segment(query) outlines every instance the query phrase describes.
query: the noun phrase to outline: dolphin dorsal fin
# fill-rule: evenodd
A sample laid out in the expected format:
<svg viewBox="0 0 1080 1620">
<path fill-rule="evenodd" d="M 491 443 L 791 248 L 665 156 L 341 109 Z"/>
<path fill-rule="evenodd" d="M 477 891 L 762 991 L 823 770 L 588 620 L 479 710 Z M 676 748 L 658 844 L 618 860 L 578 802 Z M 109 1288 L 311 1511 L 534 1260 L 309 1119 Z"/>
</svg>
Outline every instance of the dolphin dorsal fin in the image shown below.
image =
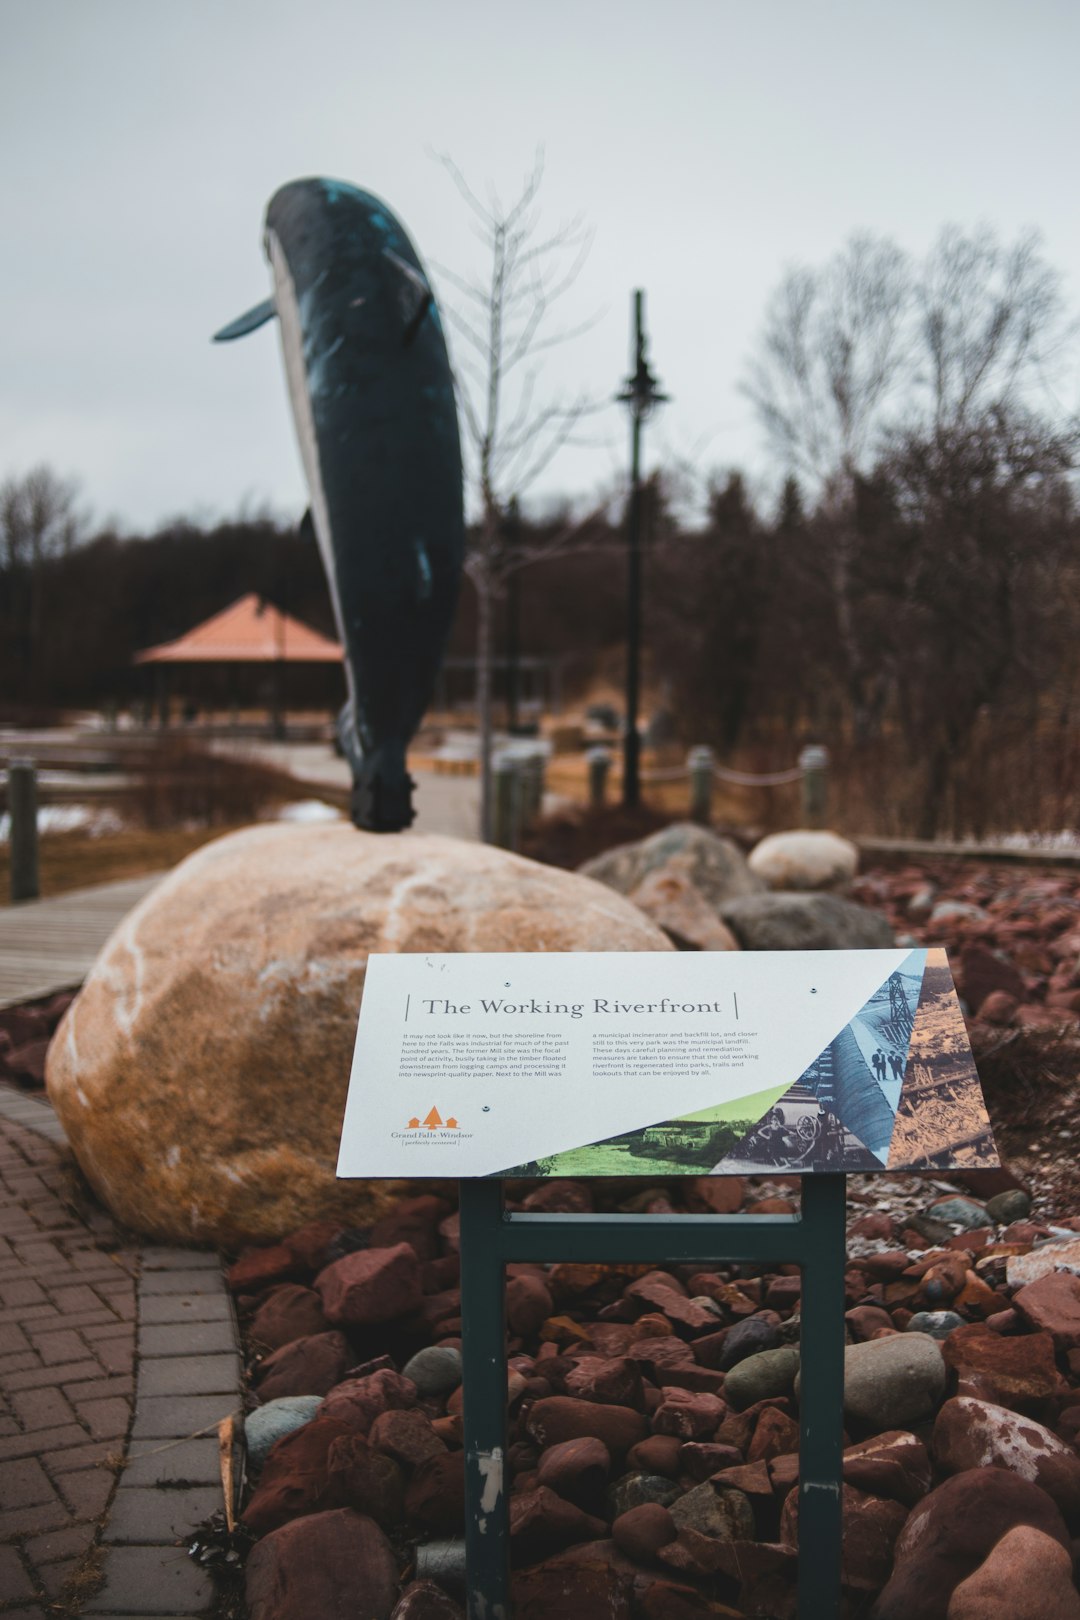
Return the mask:
<svg viewBox="0 0 1080 1620">
<path fill-rule="evenodd" d="M 389 248 L 384 248 L 382 252 L 399 276 L 398 301 L 403 323 L 402 347 L 408 347 L 415 338 L 425 316 L 434 303 L 433 293 L 422 273 Z"/>
<path fill-rule="evenodd" d="M 277 314 L 274 300 L 271 296 L 222 328 L 213 335 L 213 342 L 223 342 L 235 340 L 259 328 Z"/>
</svg>

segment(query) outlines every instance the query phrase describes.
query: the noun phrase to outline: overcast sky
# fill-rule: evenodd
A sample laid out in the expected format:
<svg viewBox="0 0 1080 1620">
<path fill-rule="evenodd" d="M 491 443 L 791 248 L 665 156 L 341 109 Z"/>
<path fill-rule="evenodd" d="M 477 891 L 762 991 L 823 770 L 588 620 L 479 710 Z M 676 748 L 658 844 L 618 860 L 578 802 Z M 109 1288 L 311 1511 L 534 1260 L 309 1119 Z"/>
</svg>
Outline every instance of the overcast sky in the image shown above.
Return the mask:
<svg viewBox="0 0 1080 1620">
<path fill-rule="evenodd" d="M 260 233 L 266 201 L 282 182 L 309 174 L 343 178 L 383 197 L 403 221 L 423 258 L 466 272 L 482 268 L 464 204 L 432 153 L 449 153 L 476 189 L 513 197 L 544 143 L 543 218 L 553 225 L 581 213 L 596 231 L 592 251 L 565 307 L 568 322 L 600 312 L 587 335 L 549 356 L 543 378 L 551 391 L 615 393 L 628 367 L 631 289 L 646 288 L 653 368 L 675 399 L 648 430 L 648 459 L 691 458 L 703 471 L 741 463 L 765 475 L 759 431 L 738 386 L 769 292 L 788 263 L 824 261 L 858 228 L 889 234 L 913 254 L 925 251 L 944 223 L 991 223 L 1005 238 L 1034 225 L 1080 305 L 1080 217 L 1076 208 L 1080 10 L 1075 0 L 540 0 L 529 6 L 479 0 L 0 0 L 0 220 L 0 477 L 44 460 L 77 479 L 94 514 L 136 529 L 175 515 L 230 514 L 246 501 L 298 515 L 306 503 L 274 326 L 231 346 L 210 346 L 210 333 L 268 293 Z M 564 453 L 536 492 L 584 497 L 609 484 L 626 462 L 626 423 L 614 406 L 594 426 L 597 445 Z"/>
</svg>

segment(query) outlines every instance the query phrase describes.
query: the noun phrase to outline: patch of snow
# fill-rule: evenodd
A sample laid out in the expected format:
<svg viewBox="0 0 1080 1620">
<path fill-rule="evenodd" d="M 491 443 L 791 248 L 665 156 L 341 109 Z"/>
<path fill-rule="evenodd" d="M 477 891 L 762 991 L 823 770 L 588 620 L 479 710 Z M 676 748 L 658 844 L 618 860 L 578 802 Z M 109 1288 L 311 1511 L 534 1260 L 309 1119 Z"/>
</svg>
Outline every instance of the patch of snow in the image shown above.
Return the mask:
<svg viewBox="0 0 1080 1620">
<path fill-rule="evenodd" d="M 341 812 L 335 807 L 319 800 L 312 799 L 295 802 L 282 806 L 277 813 L 275 820 L 292 823 L 313 824 L 335 822 L 343 820 Z"/>
<path fill-rule="evenodd" d="M 1080 851 L 1080 833 L 1075 829 L 1070 828 L 1052 832 L 1018 832 L 977 841 L 979 847 L 1048 851 Z"/>
<path fill-rule="evenodd" d="M 83 832 L 94 838 L 124 831 L 127 823 L 115 810 L 79 804 L 39 806 L 37 824 L 39 835 Z M 10 814 L 5 811 L 0 817 L 0 843 L 8 843 L 10 839 Z"/>
</svg>

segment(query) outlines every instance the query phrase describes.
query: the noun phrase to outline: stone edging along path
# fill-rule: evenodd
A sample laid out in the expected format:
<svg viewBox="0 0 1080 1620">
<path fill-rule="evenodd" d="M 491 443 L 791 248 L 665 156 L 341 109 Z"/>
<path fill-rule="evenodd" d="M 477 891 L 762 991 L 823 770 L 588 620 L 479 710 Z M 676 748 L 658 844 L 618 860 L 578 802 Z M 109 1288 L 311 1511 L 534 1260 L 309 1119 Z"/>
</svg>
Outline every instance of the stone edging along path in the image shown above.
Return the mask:
<svg viewBox="0 0 1080 1620">
<path fill-rule="evenodd" d="M 16 1478 L 2 1516 L 4 1541 L 0 1541 L 0 1615 L 3 1620 L 43 1620 L 46 1604 L 62 1596 L 70 1613 L 79 1612 L 98 1619 L 192 1620 L 211 1611 L 217 1596 L 209 1574 L 191 1559 L 184 1543 L 199 1524 L 223 1506 L 217 1423 L 240 1409 L 240 1361 L 235 1316 L 216 1253 L 146 1244 L 135 1250 L 137 1280 L 134 1292 L 134 1380 L 129 1393 L 127 1435 L 99 1448 L 98 1466 L 59 1476 L 58 1496 L 31 1445 L 44 1448 L 63 1431 L 41 1425 L 48 1400 L 80 1422 L 61 1445 L 94 1439 L 93 1405 L 70 1404 L 98 1368 L 57 1365 L 55 1381 L 48 1382 L 48 1364 L 32 1349 L 12 1378 L 32 1387 L 44 1414 L 36 1419 L 23 1400 L 27 1432 L 15 1433 L 19 1408 L 0 1442 L 25 1458 L 25 1489 Z M 56 1342 L 84 1304 L 73 1292 L 32 1273 L 35 1256 L 46 1267 L 49 1231 L 26 1225 L 25 1259 L 19 1277 L 27 1301 L 23 1323 L 12 1322 L 17 1333 L 52 1330 Z M 100 1462 L 122 1447 L 125 1454 L 100 1537 L 102 1580 L 81 1604 L 69 1582 L 77 1564 L 85 1568 L 95 1529 L 84 1514 L 71 1528 L 71 1481 L 92 1477 L 100 1487 Z M 64 1150 L 67 1138 L 48 1103 L 0 1084 L 0 1120 Z M 57 1547 L 73 1552 L 81 1536 L 82 1558 L 56 1560 Z"/>
</svg>

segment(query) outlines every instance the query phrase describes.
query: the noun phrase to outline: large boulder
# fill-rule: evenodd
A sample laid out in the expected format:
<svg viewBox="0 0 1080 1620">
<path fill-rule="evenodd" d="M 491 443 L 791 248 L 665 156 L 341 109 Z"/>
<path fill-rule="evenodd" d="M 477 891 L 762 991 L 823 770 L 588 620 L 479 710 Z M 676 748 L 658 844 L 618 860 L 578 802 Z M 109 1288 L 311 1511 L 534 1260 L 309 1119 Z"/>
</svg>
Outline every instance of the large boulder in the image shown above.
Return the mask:
<svg viewBox="0 0 1080 1620">
<path fill-rule="evenodd" d="M 182 863 L 132 912 L 110 939 L 51 1043 L 47 1075 L 48 1091 L 83 1171 L 99 1196 L 124 1223 L 159 1241 L 240 1244 L 277 1237 L 312 1220 L 332 1217 L 360 1225 L 378 1217 L 402 1188 L 397 1182 L 339 1182 L 334 1178 L 338 1141 L 368 954 L 382 952 L 667 950 L 671 943 L 635 907 L 600 884 L 487 846 L 444 838 L 367 834 L 346 825 L 278 825 L 250 828 L 211 843 Z"/>
<path fill-rule="evenodd" d="M 1007 1532 L 1023 1524 L 1041 1532 L 1069 1552 L 1069 1535 L 1057 1506 L 1043 1490 L 1008 1470 L 990 1466 L 966 1471 L 947 1480 L 914 1506 L 895 1544 L 893 1570 L 872 1612 L 873 1620 L 946 1620 L 954 1588 L 977 1570 Z"/>
<path fill-rule="evenodd" d="M 1048 1535 L 1027 1525 L 1020 1525 L 1006 1532 L 977 1570 L 954 1588 L 947 1612 L 947 1620 L 1080 1620 L 1080 1598 L 1072 1579 L 1072 1561 L 1067 1551 Z"/>
<path fill-rule="evenodd" d="M 1056 1503 L 1069 1527 L 1075 1528 L 1080 1521 L 1080 1459 L 1073 1447 L 1029 1416 L 1019 1414 L 1003 1406 L 970 1397 L 956 1397 L 944 1403 L 937 1416 L 933 1433 L 933 1453 L 940 1471 L 948 1475 L 989 1466 L 1009 1469 L 1043 1489 Z"/>
<path fill-rule="evenodd" d="M 627 896 L 635 892 L 652 872 L 663 871 L 682 877 L 715 912 L 724 901 L 764 891 L 765 883 L 752 873 L 743 854 L 736 844 L 692 823 L 676 823 L 642 840 L 613 848 L 585 863 L 579 872 Z"/>
<path fill-rule="evenodd" d="M 832 832 L 801 829 L 767 835 L 755 846 L 748 859 L 749 868 L 773 890 L 824 890 L 837 888 L 850 882 L 858 869 L 858 850 L 856 845 Z"/>
<path fill-rule="evenodd" d="M 722 903 L 719 913 L 744 949 L 758 951 L 889 948 L 895 943 L 891 928 L 885 916 L 857 903 L 829 893 L 776 893 L 751 894 Z"/>
<path fill-rule="evenodd" d="M 334 1620 L 363 1615 L 365 1620 L 388 1620 L 399 1595 L 396 1556 L 379 1527 L 368 1517 L 346 1508 L 319 1513 L 282 1526 L 267 1536 L 253 1549 L 246 1567 L 246 1603 L 251 1620 Z"/>
</svg>

